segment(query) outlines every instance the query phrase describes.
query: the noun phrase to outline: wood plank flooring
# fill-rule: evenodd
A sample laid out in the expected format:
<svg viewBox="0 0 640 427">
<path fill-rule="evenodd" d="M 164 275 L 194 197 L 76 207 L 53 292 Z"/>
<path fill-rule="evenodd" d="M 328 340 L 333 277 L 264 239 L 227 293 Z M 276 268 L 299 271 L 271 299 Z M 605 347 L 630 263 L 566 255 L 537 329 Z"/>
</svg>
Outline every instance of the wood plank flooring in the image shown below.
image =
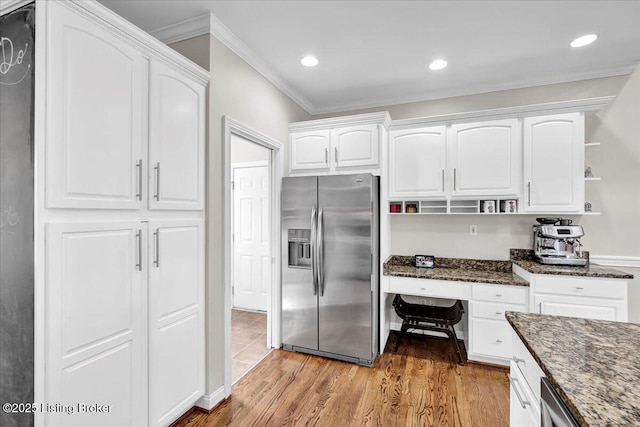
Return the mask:
<svg viewBox="0 0 640 427">
<path fill-rule="evenodd" d="M 457 364 L 455 354 L 446 340 L 409 334 L 403 341 L 397 355 L 390 353 L 397 337 L 394 333 L 388 341 L 386 350 L 376 361 L 374 369 L 324 358 L 279 350 L 274 351 L 235 385 L 233 395 L 209 413 L 195 411 L 175 423 L 173 427 L 262 426 L 324 426 L 331 427 L 354 426 L 435 426 L 506 427 L 509 423 L 509 385 L 507 369 L 471 363 L 461 367 Z"/>
</svg>

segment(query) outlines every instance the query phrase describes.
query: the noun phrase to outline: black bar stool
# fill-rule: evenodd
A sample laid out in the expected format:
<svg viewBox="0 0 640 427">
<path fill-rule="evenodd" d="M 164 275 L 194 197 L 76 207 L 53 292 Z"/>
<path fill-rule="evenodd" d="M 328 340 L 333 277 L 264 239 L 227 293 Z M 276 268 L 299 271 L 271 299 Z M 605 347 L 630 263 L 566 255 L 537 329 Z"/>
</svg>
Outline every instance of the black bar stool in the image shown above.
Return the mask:
<svg viewBox="0 0 640 427">
<path fill-rule="evenodd" d="M 397 294 L 393 302 L 394 309 L 398 315 L 403 321 L 401 328 L 400 336 L 397 341 L 394 348 L 393 353 L 396 354 L 402 339 L 405 335 L 408 329 L 418 329 L 438 332 L 446 334 L 452 342 L 458 357 L 460 365 L 464 365 L 466 360 L 463 356 L 455 332 L 454 325 L 460 322 L 464 309 L 461 300 L 456 300 L 407 296 Z"/>
</svg>

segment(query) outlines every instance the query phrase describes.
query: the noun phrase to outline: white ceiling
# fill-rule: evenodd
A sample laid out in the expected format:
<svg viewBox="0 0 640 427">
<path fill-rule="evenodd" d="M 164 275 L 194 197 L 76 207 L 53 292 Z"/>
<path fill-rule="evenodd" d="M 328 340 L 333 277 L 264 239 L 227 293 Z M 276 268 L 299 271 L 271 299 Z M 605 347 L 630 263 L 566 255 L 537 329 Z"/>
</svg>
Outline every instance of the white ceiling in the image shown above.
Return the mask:
<svg viewBox="0 0 640 427">
<path fill-rule="evenodd" d="M 235 50 L 244 51 L 255 67 L 267 75 L 311 113 L 331 112 L 568 81 L 628 73 L 640 63 L 640 1 L 369 1 L 285 1 L 99 0 L 105 5 L 148 32 L 206 14 L 211 13 L 235 35 Z M 568 47 L 571 40 L 586 33 L 596 33 L 600 36 L 594 44 L 578 49 Z M 428 70 L 427 64 L 439 56 L 450 62 L 447 68 L 438 72 Z M 299 60 L 308 53 L 317 56 L 321 64 L 314 68 L 303 67 Z"/>
</svg>

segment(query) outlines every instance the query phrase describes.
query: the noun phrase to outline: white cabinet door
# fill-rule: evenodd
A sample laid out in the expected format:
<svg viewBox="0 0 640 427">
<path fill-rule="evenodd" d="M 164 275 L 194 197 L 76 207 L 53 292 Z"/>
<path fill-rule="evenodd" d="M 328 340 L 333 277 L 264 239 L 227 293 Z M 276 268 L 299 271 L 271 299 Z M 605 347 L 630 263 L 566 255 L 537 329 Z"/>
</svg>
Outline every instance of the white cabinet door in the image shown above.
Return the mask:
<svg viewBox="0 0 640 427">
<path fill-rule="evenodd" d="M 47 381 L 44 401 L 53 404 L 71 405 L 75 412 L 59 411 L 45 413 L 46 426 L 105 426 L 147 426 L 147 371 L 146 298 L 143 243 L 147 233 L 140 222 L 112 222 L 114 223 L 48 224 L 46 242 L 47 275 L 46 280 L 46 314 L 47 340 L 46 359 Z M 82 412 L 78 407 L 79 403 L 106 405 L 97 412 Z"/>
<path fill-rule="evenodd" d="M 389 138 L 389 198 L 415 197 L 445 197 L 446 140 L 445 126 L 437 126 L 435 127 L 414 129 L 391 132 Z"/>
<path fill-rule="evenodd" d="M 536 427 L 540 426 L 540 411 L 539 406 L 534 397 L 524 377 L 516 365 L 512 360 L 511 364 L 509 377 L 510 381 L 510 427 Z"/>
<path fill-rule="evenodd" d="M 152 60 L 150 72 L 149 133 L 149 163 L 150 175 L 149 208 L 157 209 L 204 210 L 204 175 L 205 107 L 205 88 L 179 72 L 156 60 Z"/>
<path fill-rule="evenodd" d="M 192 407 L 204 393 L 204 245 L 204 225 L 202 220 L 149 221 L 149 224 L 149 322 L 149 426 L 168 425 Z"/>
<path fill-rule="evenodd" d="M 379 165 L 379 131 L 377 123 L 369 125 L 364 125 L 332 129 L 331 132 L 331 139 L 333 162 L 337 171 L 339 171 L 344 168 L 363 167 L 370 167 L 377 168 Z"/>
<path fill-rule="evenodd" d="M 568 211 L 580 213 L 584 208 L 584 116 L 581 112 L 556 115 L 524 118 L 524 200 L 522 204 L 524 211 L 531 212 L 541 211 L 560 212 Z"/>
<path fill-rule="evenodd" d="M 570 296 L 554 295 L 545 295 L 535 294 L 534 301 L 535 312 L 546 314 L 564 316 L 593 319 L 616 321 L 627 321 L 627 305 L 625 300 L 574 297 Z"/>
<path fill-rule="evenodd" d="M 509 119 L 476 123 L 451 125 L 450 159 L 450 165 L 453 182 L 451 195 L 456 196 L 516 196 L 519 192 L 521 167 L 521 141 L 517 119 Z"/>
<path fill-rule="evenodd" d="M 290 137 L 290 162 L 291 172 L 315 170 L 327 172 L 329 169 L 330 130 L 315 130 L 309 131 L 292 133 Z"/>
<path fill-rule="evenodd" d="M 143 133 L 144 77 L 147 68 L 141 53 L 113 33 L 70 11 L 64 6 L 55 2 L 48 2 L 47 43 L 47 55 L 46 186 L 47 207 L 118 209 L 139 209 L 142 204 Z"/>
</svg>

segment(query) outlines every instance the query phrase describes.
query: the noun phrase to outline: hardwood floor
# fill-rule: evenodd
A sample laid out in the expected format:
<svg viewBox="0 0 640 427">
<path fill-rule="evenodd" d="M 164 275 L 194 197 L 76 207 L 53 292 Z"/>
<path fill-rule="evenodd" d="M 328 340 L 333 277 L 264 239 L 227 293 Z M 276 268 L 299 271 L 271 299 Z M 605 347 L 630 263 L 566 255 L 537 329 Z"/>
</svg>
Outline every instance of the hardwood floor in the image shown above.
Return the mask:
<svg viewBox="0 0 640 427">
<path fill-rule="evenodd" d="M 274 351 L 235 385 L 233 395 L 209 413 L 195 411 L 177 422 L 173 427 L 254 426 L 324 426 L 331 427 L 354 426 L 449 426 L 492 427 L 509 426 L 509 385 L 507 369 L 471 363 L 461 366 L 457 364 L 455 354 L 446 340 L 409 335 L 404 340 L 396 356 L 389 352 L 397 337 L 394 333 L 389 340 L 385 353 L 377 359 L 373 369 L 324 358 L 279 350 Z"/>
</svg>

